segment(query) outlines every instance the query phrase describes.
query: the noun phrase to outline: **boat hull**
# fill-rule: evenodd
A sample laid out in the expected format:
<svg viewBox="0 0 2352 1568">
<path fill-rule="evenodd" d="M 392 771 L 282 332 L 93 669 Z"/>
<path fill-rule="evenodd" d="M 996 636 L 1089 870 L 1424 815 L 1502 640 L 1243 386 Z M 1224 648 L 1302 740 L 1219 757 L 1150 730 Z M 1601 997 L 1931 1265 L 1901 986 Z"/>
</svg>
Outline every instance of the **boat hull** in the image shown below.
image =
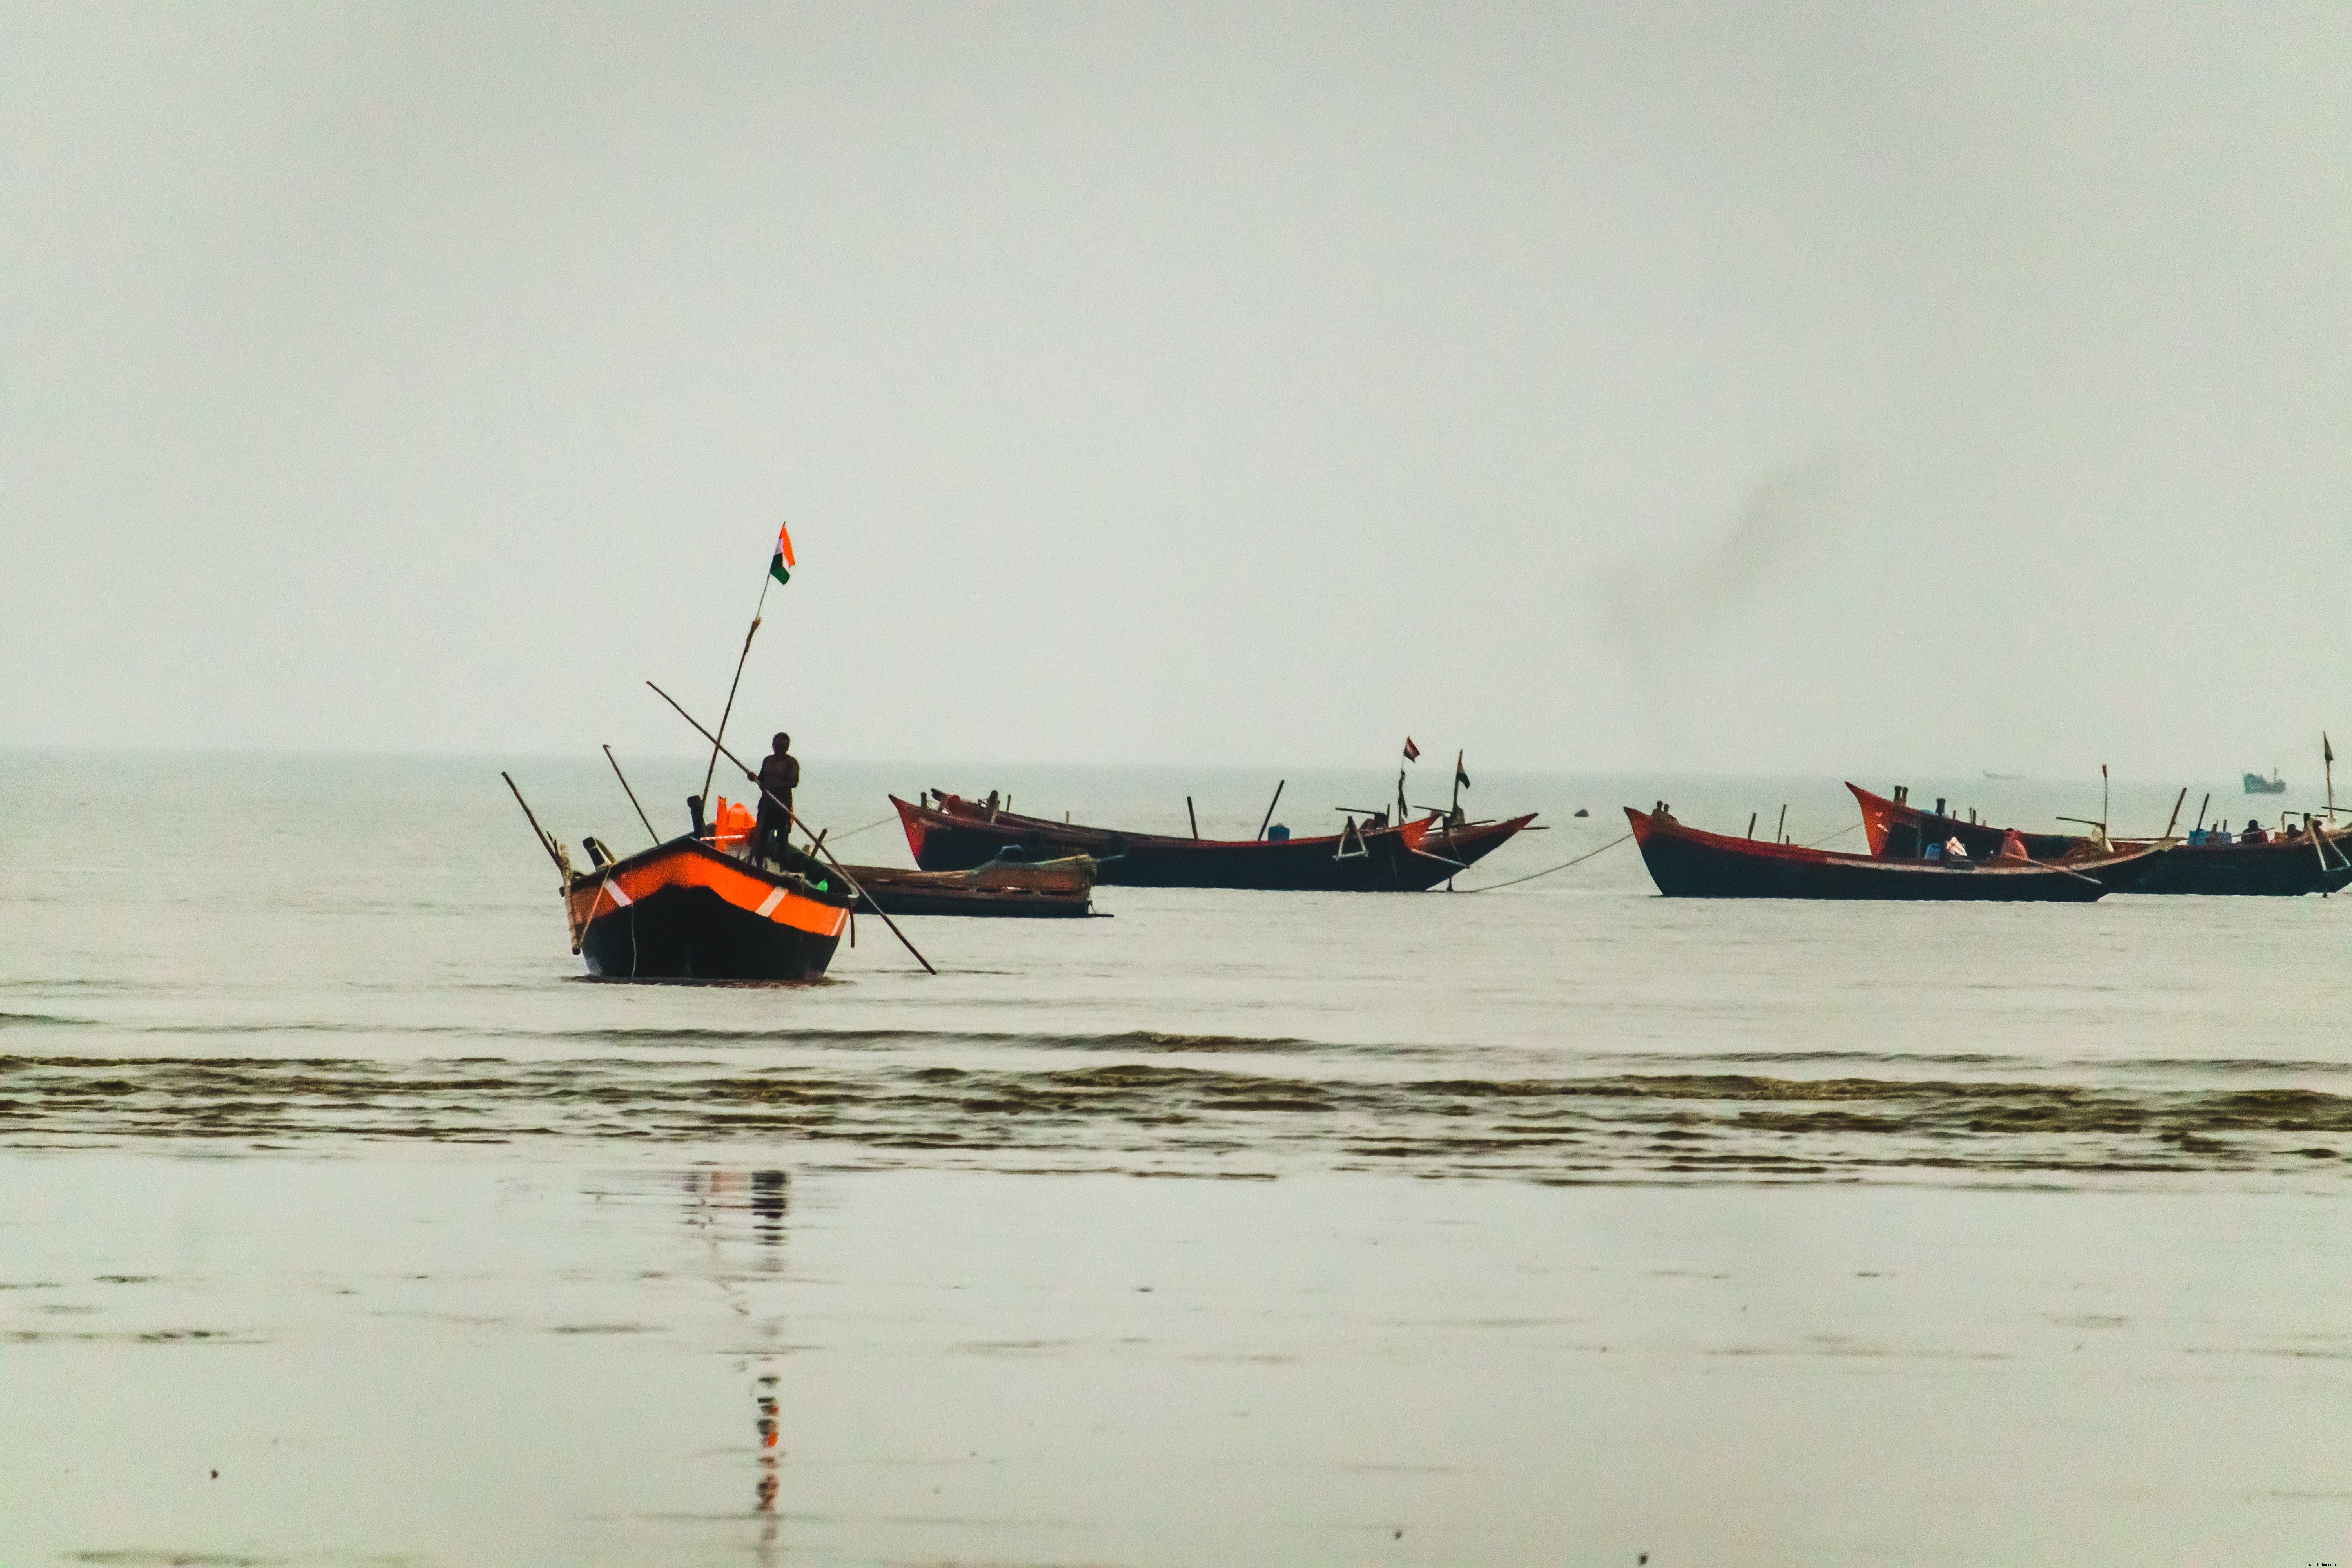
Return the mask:
<svg viewBox="0 0 2352 1568">
<path fill-rule="evenodd" d="M 565 898 L 577 948 L 592 976 L 609 979 L 807 983 L 823 978 L 848 920 L 850 900 L 835 878 L 817 889 L 805 877 L 750 866 L 689 837 L 662 845 L 594 873 L 576 875 Z"/>
<path fill-rule="evenodd" d="M 865 895 L 858 910 L 900 916 L 941 916 L 1037 919 L 1084 919 L 1091 915 L 1092 861 L 1079 858 L 1040 865 L 994 863 L 969 871 L 910 871 L 897 868 L 845 867 Z"/>
<path fill-rule="evenodd" d="M 1661 893 L 1666 897 L 1908 901 L 2095 901 L 2109 891 L 2104 881 L 2074 871 L 2042 866 L 1961 868 L 1832 853 L 1801 847 L 1730 837 L 1685 827 L 1663 811 L 1646 814 L 1628 807 L 1626 812 L 1645 864 Z"/>
<path fill-rule="evenodd" d="M 2146 863 L 2126 884 L 2116 884 L 2111 890 L 2147 894 L 2215 896 L 2293 896 L 2338 890 L 2352 884 L 2352 833 L 2322 834 L 2291 841 L 2277 839 L 2257 844 L 2176 844 Z M 1998 852 L 2006 828 L 1957 820 L 1884 797 L 1848 783 L 1862 810 L 1873 855 L 1902 858 L 1916 852 L 1918 842 L 1943 842 L 1954 837 L 1980 859 Z M 2028 854 L 2037 860 L 2070 861 L 2095 853 L 2094 841 L 2084 837 L 2020 832 Z M 2118 841 L 2119 851 L 2140 847 L 2147 841 Z"/>
<path fill-rule="evenodd" d="M 1417 821 L 1353 835 L 1269 841 L 1214 841 L 1143 835 L 995 813 L 949 795 L 939 811 L 892 796 L 918 865 L 927 870 L 961 870 L 980 867 L 1010 852 L 1030 858 L 1084 855 L 1097 861 L 1097 880 L 1104 885 L 1297 891 L 1414 891 L 1443 882 L 1524 828 L 1534 815 L 1456 831 L 1454 855 L 1430 842 L 1431 822 Z"/>
</svg>

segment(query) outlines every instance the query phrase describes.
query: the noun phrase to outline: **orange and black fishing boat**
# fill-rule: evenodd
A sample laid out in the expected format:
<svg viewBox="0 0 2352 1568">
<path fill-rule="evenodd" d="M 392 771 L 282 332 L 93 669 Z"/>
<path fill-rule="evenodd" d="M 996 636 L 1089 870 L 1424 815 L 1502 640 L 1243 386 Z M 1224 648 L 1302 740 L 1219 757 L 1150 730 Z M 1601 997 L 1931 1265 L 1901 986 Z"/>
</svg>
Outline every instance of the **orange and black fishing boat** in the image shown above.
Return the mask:
<svg viewBox="0 0 2352 1568">
<path fill-rule="evenodd" d="M 2148 848 L 2065 866 L 2025 860 L 1900 859 L 1832 852 L 1803 846 L 1707 833 L 1678 823 L 1662 802 L 1652 813 L 1625 808 L 1638 846 L 1654 883 L 1664 896 L 1807 900 L 2089 902 L 2119 889 L 2165 853 Z"/>
<path fill-rule="evenodd" d="M 570 878 L 564 900 L 575 945 L 592 975 L 604 978 L 807 982 L 823 978 L 849 918 L 854 898 L 838 875 L 795 851 L 782 863 L 756 864 L 726 853 L 706 841 L 688 835 Z"/>
<path fill-rule="evenodd" d="M 856 900 L 846 878 L 781 843 L 765 862 L 748 857 L 752 814 L 721 799 L 712 825 L 617 860 L 593 837 L 583 841 L 593 865 L 586 871 L 573 868 L 565 847 L 531 824 L 563 877 L 563 895 L 574 952 L 583 956 L 590 975 L 606 979 L 809 982 L 823 978 Z"/>
<path fill-rule="evenodd" d="M 2078 835 L 2019 832 L 2026 853 L 2037 860 L 2064 865 L 2168 843 L 2170 847 L 2122 892 L 2221 896 L 2294 896 L 2315 892 L 2331 893 L 2352 883 L 2352 830 L 2328 828 L 2315 820 L 2307 831 L 2250 843 L 2238 838 L 2224 844 L 2199 835 L 2181 840 L 2106 840 Z M 2009 830 L 1913 806 L 1899 789 L 1895 799 L 1847 784 L 1860 806 L 1873 855 L 1898 859 L 1916 858 L 1923 845 L 1959 841 L 1973 857 L 1995 855 Z"/>
<path fill-rule="evenodd" d="M 1107 885 L 1273 890 L 1423 890 L 1449 879 L 1528 826 L 1534 813 L 1497 822 L 1453 824 L 1442 814 L 1391 825 L 1375 816 L 1360 826 L 1351 818 L 1339 834 L 1309 837 L 1264 837 L 1251 840 L 1214 840 L 1130 832 L 1034 818 L 933 789 L 926 796 L 937 805 L 919 805 L 892 796 L 918 865 L 926 870 L 965 870 L 1012 856 L 1034 860 L 1084 855 L 1097 861 L 1097 880 Z"/>
</svg>

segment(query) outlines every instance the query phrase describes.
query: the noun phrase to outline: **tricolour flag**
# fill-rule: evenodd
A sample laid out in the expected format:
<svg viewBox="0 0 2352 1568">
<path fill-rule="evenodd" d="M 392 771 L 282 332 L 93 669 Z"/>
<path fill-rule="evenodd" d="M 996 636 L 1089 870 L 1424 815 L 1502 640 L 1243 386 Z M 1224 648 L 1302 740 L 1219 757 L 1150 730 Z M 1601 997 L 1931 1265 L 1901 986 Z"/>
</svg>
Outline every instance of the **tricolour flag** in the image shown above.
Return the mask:
<svg viewBox="0 0 2352 1568">
<path fill-rule="evenodd" d="M 1411 762 L 1416 761 L 1421 753 L 1419 749 L 1409 735 L 1404 742 L 1402 754 L 1406 761 Z"/>
<path fill-rule="evenodd" d="M 1457 751 L 1457 761 L 1455 781 L 1457 786 L 1465 789 L 1471 787 L 1471 782 L 1464 764 L 1464 753 Z"/>
<path fill-rule="evenodd" d="M 771 575 L 780 584 L 789 583 L 790 568 L 796 564 L 793 550 L 786 527 L 781 524 L 770 569 Z"/>
</svg>

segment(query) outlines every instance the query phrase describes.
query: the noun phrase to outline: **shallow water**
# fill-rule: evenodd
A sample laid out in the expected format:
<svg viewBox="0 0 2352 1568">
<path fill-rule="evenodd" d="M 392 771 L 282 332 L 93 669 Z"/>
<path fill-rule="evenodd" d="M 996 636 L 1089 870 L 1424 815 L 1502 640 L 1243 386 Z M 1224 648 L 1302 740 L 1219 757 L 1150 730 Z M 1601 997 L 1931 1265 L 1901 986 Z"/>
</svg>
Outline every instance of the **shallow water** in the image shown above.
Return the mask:
<svg viewBox="0 0 2352 1568">
<path fill-rule="evenodd" d="M 0 1470 L 49 1478 L 0 1510 L 0 1560 L 569 1562 L 1842 1561 L 2326 1561 L 2347 1549 L 2340 1449 L 2352 1079 L 2343 899 L 1885 908 L 1659 900 L 1627 844 L 1560 874 L 1477 895 L 1319 896 L 1103 889 L 1093 922 L 903 921 L 942 974 L 926 977 L 873 921 L 819 987 L 621 986 L 579 979 L 545 863 L 490 763 L 475 760 L 99 756 L 1 753 L 0 907 Z M 812 766 L 802 805 L 858 858 L 906 863 L 885 790 L 1011 788 L 1021 809 L 1181 831 L 1189 789 L 1207 834 L 1252 832 L 1273 782 L 1234 774 L 922 766 Z M 1858 838 L 1837 782 L 1481 776 L 1474 801 L 1548 822 L 1458 881 L 1486 888 L 1601 847 L 1655 798 L 1703 826 Z M 548 826 L 629 847 L 634 815 L 601 762 L 515 767 Z M 2026 826 L 2097 811 L 2097 786 L 1904 781 Z M 1376 804 L 1392 776 L 1293 776 L 1278 819 L 1316 832 L 1329 804 Z M 623 759 L 649 809 L 695 787 L 698 767 Z M 2116 830 L 2160 828 L 2174 790 L 2117 788 Z M 776 1377 L 781 1450 L 761 1463 L 760 1378 Z"/>
</svg>

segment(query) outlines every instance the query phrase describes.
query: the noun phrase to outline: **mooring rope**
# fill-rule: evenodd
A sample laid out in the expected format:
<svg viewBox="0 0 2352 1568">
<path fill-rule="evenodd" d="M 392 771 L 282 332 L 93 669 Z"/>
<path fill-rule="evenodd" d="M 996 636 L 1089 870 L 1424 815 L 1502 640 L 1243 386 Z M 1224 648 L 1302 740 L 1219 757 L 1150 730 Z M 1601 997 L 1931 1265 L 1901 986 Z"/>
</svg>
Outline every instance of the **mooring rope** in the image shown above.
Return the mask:
<svg viewBox="0 0 2352 1568">
<path fill-rule="evenodd" d="M 1481 893 L 1498 889 L 1552 874 L 1577 865 L 1631 839 L 1634 836 L 1630 831 L 1609 843 L 1566 862 L 1539 871 L 1479 889 L 1461 889 L 1463 893 Z"/>
<path fill-rule="evenodd" d="M 853 837 L 898 820 L 898 816 L 895 814 L 844 834 L 837 838 L 832 838 L 827 841 L 836 844 Z"/>
</svg>

